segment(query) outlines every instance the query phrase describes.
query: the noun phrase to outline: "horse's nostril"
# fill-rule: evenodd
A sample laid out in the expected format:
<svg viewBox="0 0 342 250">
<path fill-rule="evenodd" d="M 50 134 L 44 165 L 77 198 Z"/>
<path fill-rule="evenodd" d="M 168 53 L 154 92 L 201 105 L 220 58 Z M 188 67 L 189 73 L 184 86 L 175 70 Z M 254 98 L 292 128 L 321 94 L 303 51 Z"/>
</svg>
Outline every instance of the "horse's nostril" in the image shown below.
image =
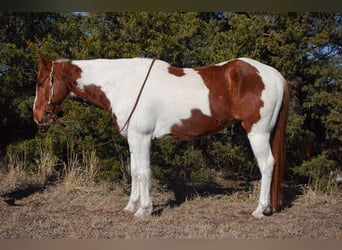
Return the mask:
<svg viewBox="0 0 342 250">
<path fill-rule="evenodd" d="M 43 126 L 47 126 L 51 124 L 52 120 L 52 118 L 51 114 L 47 113 L 46 112 L 43 116 L 43 118 L 41 123 Z"/>
</svg>

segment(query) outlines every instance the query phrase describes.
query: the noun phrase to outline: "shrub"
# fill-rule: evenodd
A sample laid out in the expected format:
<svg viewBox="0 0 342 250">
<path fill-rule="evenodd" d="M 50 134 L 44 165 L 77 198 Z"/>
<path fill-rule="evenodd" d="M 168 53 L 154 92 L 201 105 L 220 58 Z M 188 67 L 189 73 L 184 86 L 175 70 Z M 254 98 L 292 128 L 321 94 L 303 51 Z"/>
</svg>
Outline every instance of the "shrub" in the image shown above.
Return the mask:
<svg viewBox="0 0 342 250">
<path fill-rule="evenodd" d="M 322 153 L 308 161 L 303 161 L 302 164 L 294 168 L 293 170 L 295 173 L 305 177 L 308 179 L 308 184 L 316 191 L 330 192 L 332 187 L 331 177 L 330 173 L 334 171 L 336 167 L 336 162 L 332 160 L 328 159 L 328 155 L 327 151 L 323 151 Z"/>
</svg>

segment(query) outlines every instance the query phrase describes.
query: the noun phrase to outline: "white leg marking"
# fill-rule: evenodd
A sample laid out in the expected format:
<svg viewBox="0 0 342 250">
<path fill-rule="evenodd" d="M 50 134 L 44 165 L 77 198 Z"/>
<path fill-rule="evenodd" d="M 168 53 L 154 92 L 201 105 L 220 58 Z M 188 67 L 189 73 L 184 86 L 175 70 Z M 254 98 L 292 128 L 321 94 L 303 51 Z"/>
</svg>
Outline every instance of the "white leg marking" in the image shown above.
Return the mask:
<svg viewBox="0 0 342 250">
<path fill-rule="evenodd" d="M 130 165 L 131 171 L 131 191 L 129 201 L 127 205 L 124 209 L 126 211 L 131 213 L 135 213 L 137 209 L 139 200 L 139 185 L 136 170 L 135 162 L 133 158 L 133 154 L 131 153 Z"/>
<path fill-rule="evenodd" d="M 140 217 L 147 216 L 152 213 L 152 201 L 150 196 L 151 178 L 150 161 L 150 157 L 151 135 L 142 134 L 132 131 L 128 131 L 128 140 L 129 146 L 131 153 L 131 162 L 132 184 L 132 192 L 128 203 L 124 210 L 132 212 L 135 212 L 134 216 Z"/>
<path fill-rule="evenodd" d="M 252 149 L 257 160 L 258 165 L 261 173 L 261 183 L 259 201 L 257 207 L 252 214 L 256 218 L 261 218 L 264 216 L 264 212 L 269 212 L 266 210 L 270 209 L 270 196 L 272 177 L 274 165 L 274 160 L 270 146 L 269 140 L 271 135 L 268 133 L 254 133 L 250 132 L 248 136 Z"/>
</svg>

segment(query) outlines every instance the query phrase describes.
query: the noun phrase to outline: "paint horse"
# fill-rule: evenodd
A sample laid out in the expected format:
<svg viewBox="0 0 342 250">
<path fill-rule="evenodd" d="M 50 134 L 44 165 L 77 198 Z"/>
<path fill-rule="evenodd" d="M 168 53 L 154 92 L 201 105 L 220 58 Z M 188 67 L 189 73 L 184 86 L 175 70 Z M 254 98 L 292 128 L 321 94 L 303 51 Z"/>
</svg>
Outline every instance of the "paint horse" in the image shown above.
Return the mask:
<svg viewBox="0 0 342 250">
<path fill-rule="evenodd" d="M 251 59 L 241 58 L 231 60 L 214 65 L 194 68 L 177 68 L 163 61 L 144 58 L 120 59 L 71 60 L 63 59 L 52 61 L 39 55 L 40 64 L 33 108 L 34 119 L 37 124 L 48 125 L 53 121 L 63 102 L 69 95 L 77 95 L 105 110 L 112 116 L 115 124 L 120 133 L 127 138 L 130 151 L 131 191 L 128 203 L 124 210 L 138 217 L 146 216 L 152 214 L 152 201 L 150 195 L 151 180 L 150 157 L 151 139 L 170 137 L 180 139 L 194 139 L 220 130 L 233 120 L 239 120 L 247 135 L 261 173 L 261 187 L 258 205 L 251 215 L 255 218 L 260 218 L 274 210 L 279 210 L 281 206 L 281 186 L 283 178 L 285 155 L 285 131 L 287 120 L 289 101 L 289 92 L 287 82 L 278 71 L 271 67 Z"/>
</svg>

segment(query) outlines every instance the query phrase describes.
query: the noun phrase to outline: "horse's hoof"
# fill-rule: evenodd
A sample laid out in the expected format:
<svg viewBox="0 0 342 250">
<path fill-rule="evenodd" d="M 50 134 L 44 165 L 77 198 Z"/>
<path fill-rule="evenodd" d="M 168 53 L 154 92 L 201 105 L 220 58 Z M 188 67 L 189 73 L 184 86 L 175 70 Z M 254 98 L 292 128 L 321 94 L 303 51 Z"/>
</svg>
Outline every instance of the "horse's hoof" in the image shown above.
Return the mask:
<svg viewBox="0 0 342 250">
<path fill-rule="evenodd" d="M 134 213 L 128 210 L 124 209 L 120 211 L 120 214 L 126 217 L 133 217 L 134 215 Z"/>
<path fill-rule="evenodd" d="M 272 215 L 272 211 L 271 207 L 268 207 L 264 209 L 262 213 L 264 214 L 262 215 L 268 216 Z"/>
<path fill-rule="evenodd" d="M 263 216 L 259 217 L 260 216 L 254 216 L 252 213 L 249 217 L 249 219 L 254 220 L 259 220 L 263 218 Z"/>
<path fill-rule="evenodd" d="M 134 213 L 134 215 L 135 217 L 140 218 L 144 218 L 150 216 L 152 211 L 150 210 L 152 209 L 146 208 L 148 209 L 140 208 Z"/>
<path fill-rule="evenodd" d="M 258 212 L 254 211 L 250 216 L 250 219 L 255 220 L 259 220 L 263 218 L 264 216 L 263 212 L 256 211 Z"/>
</svg>

